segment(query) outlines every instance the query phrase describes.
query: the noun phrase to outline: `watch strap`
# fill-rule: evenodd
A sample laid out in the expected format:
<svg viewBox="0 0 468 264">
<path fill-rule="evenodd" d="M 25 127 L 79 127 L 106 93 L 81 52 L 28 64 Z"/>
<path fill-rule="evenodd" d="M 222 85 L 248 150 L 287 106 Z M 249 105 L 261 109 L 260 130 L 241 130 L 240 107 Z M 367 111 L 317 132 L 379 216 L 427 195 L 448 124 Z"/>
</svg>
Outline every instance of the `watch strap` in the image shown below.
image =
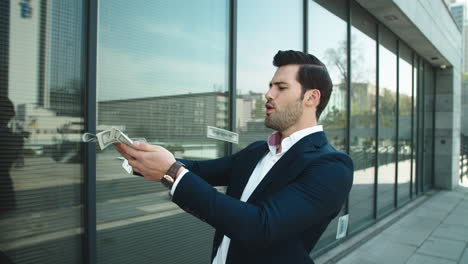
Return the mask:
<svg viewBox="0 0 468 264">
<path fill-rule="evenodd" d="M 178 161 L 177 161 L 173 163 L 166 173 L 162 178 L 161 181 L 165 187 L 166 185 L 166 187 L 171 190 L 176 178 L 177 178 L 177 173 L 180 168 L 185 166 L 184 164 Z"/>
<path fill-rule="evenodd" d="M 179 167 L 184 167 L 186 166 L 182 163 L 178 161 L 175 161 L 171 166 L 166 173 L 166 175 L 170 176 L 174 179 L 176 178 L 178 170 L 181 168 Z"/>
</svg>

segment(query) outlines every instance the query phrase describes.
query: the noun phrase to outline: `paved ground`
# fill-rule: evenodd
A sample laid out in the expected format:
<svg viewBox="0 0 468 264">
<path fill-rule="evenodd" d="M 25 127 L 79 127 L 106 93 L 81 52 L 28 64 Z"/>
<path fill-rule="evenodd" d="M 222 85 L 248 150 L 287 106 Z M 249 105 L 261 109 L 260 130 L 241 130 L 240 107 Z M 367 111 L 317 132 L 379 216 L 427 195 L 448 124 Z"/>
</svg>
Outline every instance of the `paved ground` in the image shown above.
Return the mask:
<svg viewBox="0 0 468 264">
<path fill-rule="evenodd" d="M 454 191 L 437 191 L 429 199 L 384 230 L 338 261 L 337 264 L 383 264 L 387 263 L 396 264 L 468 264 L 468 182 L 464 183 Z"/>
</svg>

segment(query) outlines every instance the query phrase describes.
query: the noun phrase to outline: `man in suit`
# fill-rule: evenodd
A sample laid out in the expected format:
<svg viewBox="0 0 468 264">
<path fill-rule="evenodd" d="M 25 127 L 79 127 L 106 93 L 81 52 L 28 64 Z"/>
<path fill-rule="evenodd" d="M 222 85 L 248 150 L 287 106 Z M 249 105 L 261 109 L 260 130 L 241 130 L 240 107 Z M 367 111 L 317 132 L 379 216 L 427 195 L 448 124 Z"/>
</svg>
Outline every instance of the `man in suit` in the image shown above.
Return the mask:
<svg viewBox="0 0 468 264">
<path fill-rule="evenodd" d="M 215 160 L 201 161 L 175 160 L 173 155 L 164 148 L 136 141 L 133 148 L 120 144 L 115 144 L 116 149 L 127 159 L 135 171 L 151 181 L 161 181 L 171 190 L 172 200 L 183 209 L 214 227 L 216 232 L 213 244 L 212 264 L 235 263 L 313 263 L 309 256 L 310 252 L 332 219 L 338 215 L 349 193 L 353 179 L 353 165 L 351 160 L 346 154 L 338 152 L 328 143 L 322 128 L 317 122 L 331 95 L 332 84 L 325 65 L 312 55 L 297 51 L 280 51 L 275 55 L 273 63 L 277 68 L 265 97 L 267 101 L 265 105 L 265 125 L 277 131 L 265 141 L 255 142 L 233 155 Z M 227 186 L 226 194 L 219 193 L 211 186 Z"/>
</svg>

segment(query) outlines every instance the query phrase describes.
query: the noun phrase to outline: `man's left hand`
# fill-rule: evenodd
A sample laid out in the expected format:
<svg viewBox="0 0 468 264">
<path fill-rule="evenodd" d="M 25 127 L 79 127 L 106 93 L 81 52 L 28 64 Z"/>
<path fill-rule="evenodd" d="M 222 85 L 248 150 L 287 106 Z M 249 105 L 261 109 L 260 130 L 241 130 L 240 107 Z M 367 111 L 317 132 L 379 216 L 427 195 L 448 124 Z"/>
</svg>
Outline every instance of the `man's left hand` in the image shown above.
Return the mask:
<svg viewBox="0 0 468 264">
<path fill-rule="evenodd" d="M 173 154 L 166 149 L 160 146 L 147 144 L 146 142 L 134 141 L 133 148 L 121 143 L 114 143 L 116 150 L 129 161 L 129 165 L 133 167 L 133 170 L 143 175 L 146 180 L 153 181 L 160 181 L 170 167 L 175 161 Z"/>
</svg>

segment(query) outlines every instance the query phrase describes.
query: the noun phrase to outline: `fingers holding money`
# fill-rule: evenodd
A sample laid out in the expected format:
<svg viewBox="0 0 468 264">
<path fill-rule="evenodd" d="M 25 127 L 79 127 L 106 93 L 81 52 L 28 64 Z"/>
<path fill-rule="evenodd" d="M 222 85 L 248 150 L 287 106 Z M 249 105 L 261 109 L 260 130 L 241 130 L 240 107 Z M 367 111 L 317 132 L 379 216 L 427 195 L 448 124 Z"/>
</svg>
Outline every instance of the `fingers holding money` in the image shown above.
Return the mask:
<svg viewBox="0 0 468 264">
<path fill-rule="evenodd" d="M 130 161 L 134 160 L 136 157 L 136 153 L 132 153 L 135 155 L 131 155 L 133 154 L 128 152 L 131 151 L 136 152 L 136 151 L 122 143 L 118 142 L 113 144 L 116 150 L 126 159 Z"/>
</svg>

